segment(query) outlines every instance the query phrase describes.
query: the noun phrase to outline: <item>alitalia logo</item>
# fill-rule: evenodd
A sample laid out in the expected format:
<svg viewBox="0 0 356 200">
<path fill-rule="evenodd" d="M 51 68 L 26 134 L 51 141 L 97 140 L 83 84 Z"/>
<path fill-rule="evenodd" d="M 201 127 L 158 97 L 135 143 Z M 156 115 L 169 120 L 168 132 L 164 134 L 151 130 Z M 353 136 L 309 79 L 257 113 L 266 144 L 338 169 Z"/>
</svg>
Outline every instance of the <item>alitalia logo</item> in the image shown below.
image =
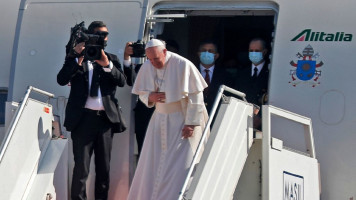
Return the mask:
<svg viewBox="0 0 356 200">
<path fill-rule="evenodd" d="M 351 34 L 347 34 L 343 32 L 330 33 L 320 32 L 315 32 L 311 30 L 313 29 L 305 29 L 292 39 L 291 41 L 322 41 L 341 42 L 351 42 L 352 40 L 353 35 Z"/>
</svg>

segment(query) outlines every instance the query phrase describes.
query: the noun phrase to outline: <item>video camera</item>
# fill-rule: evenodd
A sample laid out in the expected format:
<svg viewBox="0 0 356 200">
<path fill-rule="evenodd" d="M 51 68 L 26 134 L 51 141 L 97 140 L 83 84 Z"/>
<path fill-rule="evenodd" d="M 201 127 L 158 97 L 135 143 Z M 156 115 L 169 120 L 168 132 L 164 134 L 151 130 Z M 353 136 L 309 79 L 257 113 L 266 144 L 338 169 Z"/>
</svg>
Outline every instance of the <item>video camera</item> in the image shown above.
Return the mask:
<svg viewBox="0 0 356 200">
<path fill-rule="evenodd" d="M 138 41 L 130 45 L 133 49 L 133 54 L 129 56 L 134 57 L 146 57 L 145 50 L 145 43 L 140 40 L 138 40 Z"/>
<path fill-rule="evenodd" d="M 76 45 L 82 42 L 85 42 L 85 48 L 81 55 L 77 55 L 75 56 L 80 56 L 84 55 L 84 59 L 92 61 L 96 60 L 100 60 L 101 56 L 101 50 L 105 48 L 106 44 L 105 39 L 108 33 L 106 32 L 100 32 L 92 34 L 89 34 L 87 29 L 85 28 L 84 21 L 79 24 L 77 24 L 73 27 L 71 29 L 71 37 L 66 47 L 67 49 L 67 53 L 69 52 L 76 54 L 73 49 Z"/>
</svg>

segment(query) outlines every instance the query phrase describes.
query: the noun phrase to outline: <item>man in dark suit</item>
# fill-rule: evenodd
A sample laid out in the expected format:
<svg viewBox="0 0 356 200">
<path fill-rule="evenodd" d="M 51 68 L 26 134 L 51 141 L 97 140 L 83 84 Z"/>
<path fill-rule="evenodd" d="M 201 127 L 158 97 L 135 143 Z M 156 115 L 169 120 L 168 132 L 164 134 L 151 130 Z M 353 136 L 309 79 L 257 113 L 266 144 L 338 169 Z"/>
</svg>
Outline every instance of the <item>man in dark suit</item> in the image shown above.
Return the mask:
<svg viewBox="0 0 356 200">
<path fill-rule="evenodd" d="M 249 48 L 249 58 L 251 62 L 250 65 L 245 67 L 238 71 L 237 76 L 235 80 L 235 84 L 234 88 L 240 91 L 245 93 L 247 101 L 254 104 L 259 106 L 261 108 L 262 104 L 266 103 L 266 97 L 268 89 L 268 85 L 269 73 L 268 64 L 265 60 L 267 53 L 266 45 L 265 41 L 259 38 L 256 38 L 250 41 Z M 254 127 L 260 130 L 261 126 L 261 111 L 255 118 L 254 116 Z"/>
<path fill-rule="evenodd" d="M 209 115 L 211 110 L 217 94 L 220 86 L 223 85 L 231 86 L 232 79 L 225 69 L 218 65 L 216 65 L 216 61 L 219 57 L 218 49 L 216 44 L 209 40 L 208 40 L 201 43 L 199 47 L 198 55 L 200 59 L 199 70 L 207 83 L 208 87 L 204 91 L 204 101 Z"/>
<path fill-rule="evenodd" d="M 57 82 L 62 86 L 70 83 L 71 88 L 68 103 L 66 107 L 66 112 L 64 125 L 68 131 L 71 131 L 71 137 L 73 141 L 74 166 L 71 193 L 71 199 L 87 199 L 86 194 L 86 181 L 88 177 L 91 157 L 93 152 L 95 153 L 95 169 L 96 173 L 95 186 L 95 199 L 108 199 L 110 162 L 113 133 L 122 132 L 126 129 L 125 125 L 120 113 L 118 101 L 115 97 L 116 87 L 123 87 L 125 83 L 126 79 L 123 73 L 117 56 L 101 50 L 101 59 L 93 61 L 87 60 L 81 55 L 85 47 L 85 42 L 77 44 L 73 49 L 68 49 L 64 64 L 57 76 Z M 94 21 L 89 25 L 88 30 L 89 34 L 104 35 L 105 44 L 107 41 L 108 29 L 104 23 L 100 21 Z"/>
<path fill-rule="evenodd" d="M 137 98 L 137 101 L 134 109 L 135 131 L 136 138 L 138 149 L 138 158 L 140 154 L 143 144 L 145 137 L 148 124 L 152 115 L 154 111 L 154 108 L 149 108 Z M 142 64 L 133 65 L 131 61 L 131 56 L 129 56 L 133 54 L 133 48 L 130 46 L 134 43 L 131 42 L 127 42 L 125 47 L 124 56 L 124 70 L 125 74 L 127 77 L 127 83 L 130 87 L 131 86 L 133 85 L 136 78 L 136 74 L 137 74 Z"/>
</svg>

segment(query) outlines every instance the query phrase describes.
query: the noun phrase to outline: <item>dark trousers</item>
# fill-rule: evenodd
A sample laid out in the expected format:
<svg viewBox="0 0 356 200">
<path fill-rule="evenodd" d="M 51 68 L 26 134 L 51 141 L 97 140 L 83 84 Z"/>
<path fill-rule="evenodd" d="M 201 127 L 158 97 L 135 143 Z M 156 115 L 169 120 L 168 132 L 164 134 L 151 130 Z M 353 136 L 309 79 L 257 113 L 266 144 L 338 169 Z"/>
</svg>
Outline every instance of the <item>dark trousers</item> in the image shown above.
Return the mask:
<svg viewBox="0 0 356 200">
<path fill-rule="evenodd" d="M 147 128 L 152 115 L 154 111 L 154 108 L 149 108 L 145 106 L 146 105 L 139 100 L 138 101 L 134 110 L 135 126 L 135 130 L 136 138 L 138 146 L 138 156 L 140 156 L 140 155 L 145 137 Z"/>
<path fill-rule="evenodd" d="M 106 200 L 108 197 L 109 183 L 110 179 L 109 176 L 111 152 L 113 135 L 111 130 L 112 124 L 107 117 L 104 111 L 98 112 L 92 111 L 85 109 L 84 114 L 78 126 L 73 130 L 71 135 L 73 142 L 73 150 L 75 166 L 73 172 L 71 192 L 71 200 L 82 200 L 87 199 L 86 192 L 86 182 L 89 173 L 91 157 L 94 151 L 95 157 L 95 170 L 96 174 L 95 183 L 95 199 Z"/>
</svg>

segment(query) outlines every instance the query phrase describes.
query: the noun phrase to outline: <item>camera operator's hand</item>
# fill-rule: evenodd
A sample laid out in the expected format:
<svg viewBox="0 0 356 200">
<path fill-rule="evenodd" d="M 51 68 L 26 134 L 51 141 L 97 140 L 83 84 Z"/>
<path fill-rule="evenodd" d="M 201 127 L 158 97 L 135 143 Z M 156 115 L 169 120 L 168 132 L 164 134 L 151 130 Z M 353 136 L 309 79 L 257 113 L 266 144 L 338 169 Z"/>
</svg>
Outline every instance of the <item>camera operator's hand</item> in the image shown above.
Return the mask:
<svg viewBox="0 0 356 200">
<path fill-rule="evenodd" d="M 78 44 L 73 48 L 74 53 L 77 58 L 78 55 L 82 55 L 81 54 L 85 48 L 85 43 L 83 42 Z M 84 58 L 83 54 L 82 56 L 78 57 L 78 65 L 81 66 L 82 66 L 82 63 L 84 59 Z"/>
<path fill-rule="evenodd" d="M 85 42 L 82 42 L 78 44 L 73 48 L 76 53 L 76 54 L 80 55 L 83 51 L 85 48 Z"/>
<path fill-rule="evenodd" d="M 85 43 L 83 42 L 76 45 L 76 46 L 71 49 L 66 50 L 67 55 L 66 56 L 66 57 L 71 58 L 78 58 L 82 57 L 82 53 L 85 48 Z M 68 45 L 69 46 L 72 44 L 68 44 L 66 47 L 66 49 Z M 81 63 L 80 64 L 81 66 Z"/>
<path fill-rule="evenodd" d="M 132 45 L 132 42 L 127 42 L 125 47 L 124 56 L 124 60 L 128 60 L 130 59 L 130 55 L 134 54 L 133 53 L 133 47 L 129 46 Z"/>
<path fill-rule="evenodd" d="M 101 56 L 100 60 L 95 60 L 95 62 L 96 62 L 103 67 L 109 66 L 110 63 L 108 58 L 103 49 L 101 51 Z"/>
<path fill-rule="evenodd" d="M 78 58 L 78 65 L 81 66 L 82 66 L 82 63 L 84 59 L 84 56 L 82 56 Z"/>
</svg>

